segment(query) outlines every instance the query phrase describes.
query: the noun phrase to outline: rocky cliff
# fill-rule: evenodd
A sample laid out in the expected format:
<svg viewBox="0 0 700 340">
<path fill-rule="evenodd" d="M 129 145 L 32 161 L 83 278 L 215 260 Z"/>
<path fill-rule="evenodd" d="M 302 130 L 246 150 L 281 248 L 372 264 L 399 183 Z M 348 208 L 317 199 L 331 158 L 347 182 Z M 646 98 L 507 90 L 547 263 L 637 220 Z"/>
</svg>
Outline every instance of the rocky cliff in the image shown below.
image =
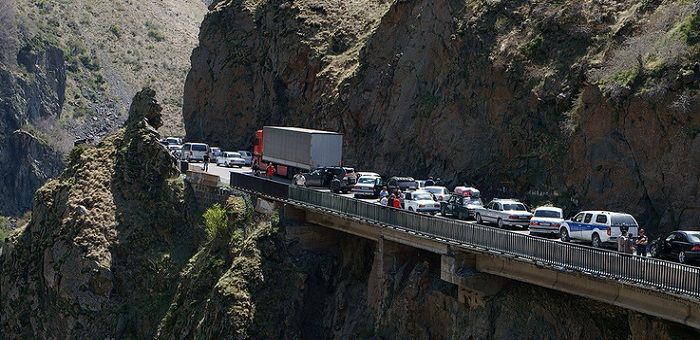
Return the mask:
<svg viewBox="0 0 700 340">
<path fill-rule="evenodd" d="M 125 119 L 131 96 L 142 86 L 147 84 L 162 92 L 164 112 L 162 133 L 182 135 L 181 104 L 184 76 L 189 68 L 189 57 L 205 7 L 200 0 L 136 3 L 125 1 L 104 2 L 48 0 L 37 1 L 17 0 L 0 0 L 0 172 L 4 175 L 0 182 L 0 215 L 19 216 L 31 207 L 31 198 L 40 185 L 60 172 L 65 158 L 75 138 L 93 138 L 98 140 L 118 128 Z"/>
<path fill-rule="evenodd" d="M 387 1 L 377 0 L 251 1 L 233 0 L 216 2 L 202 24 L 199 45 L 192 54 L 192 68 L 186 80 L 183 114 L 188 137 L 231 148 L 250 146 L 252 132 L 264 124 L 286 124 L 338 130 L 345 133 L 345 163 L 390 174 L 435 175 L 454 185 L 466 182 L 479 186 L 488 197 L 515 196 L 535 202 L 552 201 L 573 211 L 580 208 L 620 210 L 633 213 L 643 225 L 655 229 L 693 228 L 700 213 L 699 177 L 700 153 L 697 89 L 700 82 L 698 5 L 694 2 L 656 1 Z"/>
<path fill-rule="evenodd" d="M 161 126 L 160 107 L 154 98 L 153 90 L 145 89 L 135 96 L 126 126 L 94 146 L 80 146 L 71 151 L 66 169 L 60 176 L 47 182 L 36 193 L 32 218 L 28 223 L 12 233 L 0 259 L 0 338 L 142 338 L 152 336 L 173 295 L 177 273 L 196 249 L 202 229 L 192 228 L 184 202 L 182 182 L 169 154 L 158 142 L 159 134 L 153 129 Z"/>
</svg>

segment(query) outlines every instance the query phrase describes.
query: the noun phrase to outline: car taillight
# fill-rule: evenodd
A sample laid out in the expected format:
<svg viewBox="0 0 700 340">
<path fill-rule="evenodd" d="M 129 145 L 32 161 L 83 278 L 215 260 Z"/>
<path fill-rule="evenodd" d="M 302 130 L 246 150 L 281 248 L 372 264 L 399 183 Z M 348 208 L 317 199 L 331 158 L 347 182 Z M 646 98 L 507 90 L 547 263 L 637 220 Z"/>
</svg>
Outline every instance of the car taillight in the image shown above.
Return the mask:
<svg viewBox="0 0 700 340">
<path fill-rule="evenodd" d="M 608 226 L 606 231 L 608 236 L 611 236 L 611 228 L 609 227 Z"/>
<path fill-rule="evenodd" d="M 520 217 L 516 215 L 510 215 L 509 218 L 512 219 L 517 219 Z"/>
<path fill-rule="evenodd" d="M 424 205 L 422 205 L 422 204 L 417 207 L 422 208 L 426 206 Z"/>
<path fill-rule="evenodd" d="M 530 224 L 531 225 L 535 226 L 539 225 L 539 223 L 535 221 L 531 221 Z"/>
<path fill-rule="evenodd" d="M 559 227 L 561 225 L 558 223 L 551 223 L 551 226 L 555 227 Z"/>
<path fill-rule="evenodd" d="M 435 207 L 439 208 L 440 206 L 440 204 L 434 204 L 434 208 Z"/>
<path fill-rule="evenodd" d="M 691 249 L 691 251 L 700 251 L 700 245 L 694 245 Z"/>
</svg>

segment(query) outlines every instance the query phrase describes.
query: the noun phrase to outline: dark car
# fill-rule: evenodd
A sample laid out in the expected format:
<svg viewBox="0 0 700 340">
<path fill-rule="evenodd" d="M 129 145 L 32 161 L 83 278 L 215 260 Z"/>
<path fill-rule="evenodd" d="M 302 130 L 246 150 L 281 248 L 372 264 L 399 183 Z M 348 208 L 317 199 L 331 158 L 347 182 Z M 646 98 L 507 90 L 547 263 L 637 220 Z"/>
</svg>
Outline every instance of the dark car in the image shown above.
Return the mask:
<svg viewBox="0 0 700 340">
<path fill-rule="evenodd" d="M 320 167 L 312 170 L 308 173 L 303 174 L 306 180 L 306 185 L 310 186 L 329 187 L 332 191 L 337 193 L 340 192 L 346 193 L 350 191 L 357 181 L 357 176 L 353 168 L 345 167 Z"/>
<path fill-rule="evenodd" d="M 700 258 L 700 231 L 674 231 L 649 243 L 649 252 L 651 257 L 670 259 L 682 263 L 697 262 Z"/>
<path fill-rule="evenodd" d="M 411 191 L 417 190 L 418 186 L 415 180 L 411 177 L 392 177 L 385 183 L 390 193 L 392 193 L 398 189 L 402 191 L 402 192 Z"/>
<path fill-rule="evenodd" d="M 444 216 L 451 215 L 456 217 L 461 220 L 465 220 L 469 218 L 474 218 L 476 208 L 483 206 L 483 202 L 479 197 L 471 196 L 465 196 L 461 194 L 452 194 L 448 200 L 440 202 L 441 208 L 441 214 Z"/>
</svg>

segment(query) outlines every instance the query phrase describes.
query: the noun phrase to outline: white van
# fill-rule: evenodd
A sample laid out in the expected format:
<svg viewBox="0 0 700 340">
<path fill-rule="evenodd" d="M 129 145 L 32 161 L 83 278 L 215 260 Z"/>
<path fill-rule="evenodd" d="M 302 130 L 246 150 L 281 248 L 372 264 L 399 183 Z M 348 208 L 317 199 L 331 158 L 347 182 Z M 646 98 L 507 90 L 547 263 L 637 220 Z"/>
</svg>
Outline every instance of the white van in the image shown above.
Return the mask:
<svg viewBox="0 0 700 340">
<path fill-rule="evenodd" d="M 605 243 L 615 243 L 623 230 L 628 230 L 628 236 L 637 236 L 639 225 L 632 215 L 623 213 L 604 211 L 584 211 L 579 213 L 572 218 L 563 222 L 560 228 L 560 236 L 562 241 L 567 242 L 573 239 L 591 242 L 593 247 L 599 247 Z"/>
<path fill-rule="evenodd" d="M 202 162 L 204 160 L 204 156 L 209 153 L 209 145 L 202 143 L 185 143 L 182 147 L 181 155 L 181 159 L 190 162 L 198 161 Z"/>
</svg>

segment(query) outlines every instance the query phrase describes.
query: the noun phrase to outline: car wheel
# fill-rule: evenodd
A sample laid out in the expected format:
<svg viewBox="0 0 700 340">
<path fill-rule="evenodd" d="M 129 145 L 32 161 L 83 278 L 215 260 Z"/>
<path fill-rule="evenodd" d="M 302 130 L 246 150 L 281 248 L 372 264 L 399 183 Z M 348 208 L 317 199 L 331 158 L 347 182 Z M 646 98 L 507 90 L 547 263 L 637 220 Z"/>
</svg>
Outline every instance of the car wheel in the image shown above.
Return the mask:
<svg viewBox="0 0 700 340">
<path fill-rule="evenodd" d="M 414 211 L 412 207 L 409 207 L 408 210 L 409 211 L 413 212 Z"/>
<path fill-rule="evenodd" d="M 502 219 L 499 218 L 497 221 L 497 223 L 498 227 L 502 229 L 504 227 Z"/>
<path fill-rule="evenodd" d="M 599 235 L 596 233 L 595 232 L 592 236 L 592 243 L 591 243 L 594 248 L 599 248 L 601 245 L 601 243 Z"/>
<path fill-rule="evenodd" d="M 686 263 L 686 256 L 684 251 L 680 251 L 678 255 L 678 262 L 684 264 Z"/>
<path fill-rule="evenodd" d="M 560 240 L 563 242 L 570 242 L 570 237 L 568 232 L 566 228 L 561 228 L 560 233 Z"/>
<path fill-rule="evenodd" d="M 476 215 L 476 222 L 479 224 L 483 224 L 483 221 L 480 214 L 478 212 Z"/>
<path fill-rule="evenodd" d="M 466 218 L 464 216 L 463 212 L 459 211 L 461 212 L 458 212 L 458 216 L 457 216 L 459 220 L 465 220 Z"/>
</svg>

